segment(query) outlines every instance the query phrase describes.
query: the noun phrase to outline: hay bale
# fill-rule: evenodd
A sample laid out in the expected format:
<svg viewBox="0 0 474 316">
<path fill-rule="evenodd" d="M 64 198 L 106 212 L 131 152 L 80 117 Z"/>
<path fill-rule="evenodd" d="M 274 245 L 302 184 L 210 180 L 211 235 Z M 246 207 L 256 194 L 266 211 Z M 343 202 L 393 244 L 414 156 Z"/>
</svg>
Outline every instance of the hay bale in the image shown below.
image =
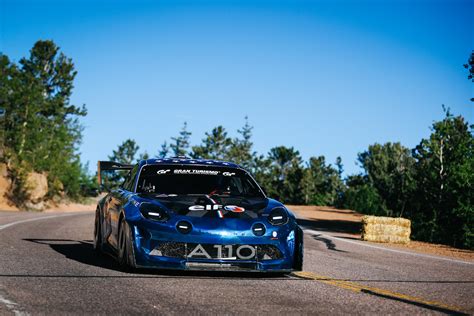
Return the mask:
<svg viewBox="0 0 474 316">
<path fill-rule="evenodd" d="M 407 219 L 401 218 L 382 217 L 372 216 L 364 216 L 362 219 L 362 240 L 377 242 L 394 243 L 407 243 L 410 241 L 411 227 L 411 221 Z"/>
<path fill-rule="evenodd" d="M 362 221 L 363 223 L 372 224 L 393 225 L 404 227 L 410 227 L 411 225 L 411 221 L 407 219 L 403 218 L 384 217 L 382 216 L 370 216 L 366 215 L 362 217 Z"/>
</svg>

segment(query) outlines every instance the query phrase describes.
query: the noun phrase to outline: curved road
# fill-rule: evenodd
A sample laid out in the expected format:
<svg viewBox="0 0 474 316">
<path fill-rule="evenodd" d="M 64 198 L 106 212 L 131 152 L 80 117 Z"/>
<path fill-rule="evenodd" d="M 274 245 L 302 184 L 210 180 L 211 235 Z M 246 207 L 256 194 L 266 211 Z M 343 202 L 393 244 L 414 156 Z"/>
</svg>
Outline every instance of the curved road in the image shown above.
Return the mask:
<svg viewBox="0 0 474 316">
<path fill-rule="evenodd" d="M 52 315 L 75 314 L 179 314 L 183 313 L 202 314 L 281 314 L 286 313 L 297 314 L 429 314 L 444 313 L 455 314 L 474 314 L 474 263 L 386 249 L 381 246 L 371 246 L 338 233 L 325 232 L 309 229 L 305 229 L 305 255 L 304 272 L 293 274 L 287 277 L 277 277 L 246 274 L 145 271 L 138 273 L 124 273 L 119 271 L 113 260 L 107 257 L 98 257 L 93 253 L 91 244 L 94 216 L 92 212 L 70 213 L 54 213 L 0 212 L 0 315 L 19 314 L 45 314 Z"/>
</svg>

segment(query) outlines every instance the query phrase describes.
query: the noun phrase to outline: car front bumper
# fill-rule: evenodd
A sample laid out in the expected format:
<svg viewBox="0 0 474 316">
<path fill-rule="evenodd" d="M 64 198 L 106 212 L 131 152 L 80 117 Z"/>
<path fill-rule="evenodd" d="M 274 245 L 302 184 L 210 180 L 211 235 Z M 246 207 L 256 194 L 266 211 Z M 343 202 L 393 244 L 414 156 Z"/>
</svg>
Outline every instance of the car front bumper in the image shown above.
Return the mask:
<svg viewBox="0 0 474 316">
<path fill-rule="evenodd" d="M 138 268 L 176 269 L 181 270 L 229 271 L 264 272 L 285 273 L 292 272 L 294 248 L 294 225 L 287 225 L 276 227 L 268 225 L 266 236 L 254 236 L 251 230 L 233 229 L 228 228 L 211 232 L 204 229 L 196 229 L 189 234 L 182 234 L 175 230 L 173 224 L 156 224 L 144 219 L 129 223 L 132 228 L 135 261 Z M 189 257 L 191 250 L 195 249 L 196 245 L 202 245 L 210 255 L 212 250 L 221 247 L 231 247 L 248 246 L 255 249 L 255 257 L 243 260 L 235 257 L 213 256 Z M 277 238 L 272 236 L 273 231 L 277 231 Z"/>
</svg>

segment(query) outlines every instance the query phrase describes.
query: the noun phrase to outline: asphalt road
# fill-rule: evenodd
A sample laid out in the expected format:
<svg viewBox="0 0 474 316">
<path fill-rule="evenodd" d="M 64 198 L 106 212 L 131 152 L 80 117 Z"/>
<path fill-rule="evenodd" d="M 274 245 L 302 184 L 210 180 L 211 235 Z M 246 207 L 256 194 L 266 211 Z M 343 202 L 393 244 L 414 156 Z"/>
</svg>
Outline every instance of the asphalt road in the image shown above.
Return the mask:
<svg viewBox="0 0 474 316">
<path fill-rule="evenodd" d="M 92 250 L 93 216 L 92 212 L 47 214 L 20 212 L 0 212 L 0 315 L 19 314 L 44 314 L 53 315 L 76 314 L 258 314 L 412 314 L 461 313 L 474 314 L 474 263 L 389 250 L 381 246 L 374 247 L 350 238 L 339 232 L 318 232 L 316 226 L 304 221 L 311 229 L 305 230 L 305 255 L 304 272 L 281 277 L 246 274 L 145 271 L 138 273 L 124 273 L 119 271 L 113 260 L 107 257 L 97 257 Z"/>
</svg>

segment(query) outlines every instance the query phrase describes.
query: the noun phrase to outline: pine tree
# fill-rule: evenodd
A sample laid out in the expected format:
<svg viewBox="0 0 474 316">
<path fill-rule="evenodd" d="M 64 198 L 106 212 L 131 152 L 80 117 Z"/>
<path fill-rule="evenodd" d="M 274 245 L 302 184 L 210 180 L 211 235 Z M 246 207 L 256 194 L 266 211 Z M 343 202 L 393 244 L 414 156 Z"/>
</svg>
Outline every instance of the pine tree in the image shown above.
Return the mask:
<svg viewBox="0 0 474 316">
<path fill-rule="evenodd" d="M 113 151 L 112 155 L 108 156 L 109 160 L 112 161 L 124 164 L 135 164 L 138 160 L 137 156 L 139 147 L 133 139 L 127 139 L 120 144 L 117 149 Z M 126 175 L 128 171 L 117 170 L 115 171 L 105 171 L 102 178 L 103 178 L 104 184 L 106 190 L 111 190 L 119 187 L 123 182 Z"/>
<path fill-rule="evenodd" d="M 414 187 L 414 160 L 409 149 L 403 146 L 399 143 L 391 143 L 389 142 L 382 145 L 378 144 L 371 145 L 367 150 L 359 154 L 358 160 L 366 173 L 370 184 L 374 187 L 385 202 L 387 208 L 387 212 L 386 216 L 407 216 L 406 212 L 409 205 Z"/>
<path fill-rule="evenodd" d="M 268 189 L 270 195 L 281 200 L 283 203 L 300 204 L 304 203 L 303 198 L 301 183 L 303 176 L 302 159 L 298 152 L 292 147 L 288 148 L 284 146 L 279 146 L 271 149 L 268 155 L 268 159 L 270 163 L 270 177 L 271 175 L 270 185 Z"/>
<path fill-rule="evenodd" d="M 139 160 L 146 160 L 150 158 L 150 157 L 147 151 L 145 151 L 139 155 Z"/>
<path fill-rule="evenodd" d="M 48 176 L 50 196 L 57 194 L 62 190 L 71 197 L 77 197 L 80 193 L 80 180 L 83 171 L 77 150 L 82 136 L 82 127 L 78 119 L 87 114 L 84 106 L 80 107 L 70 104 L 70 98 L 76 73 L 72 60 L 60 52 L 58 47 L 51 41 L 37 41 L 31 50 L 29 58 L 22 58 L 17 65 L 10 62 L 6 55 L 0 55 L 0 74 L 1 78 L 0 99 L 0 106 L 6 109 L 5 126 L 5 159 L 13 170 L 13 175 L 18 193 L 22 190 L 22 178 L 27 171 L 45 172 Z"/>
<path fill-rule="evenodd" d="M 472 82 L 474 82 L 474 51 L 472 51 L 470 56 L 469 57 L 467 63 L 463 66 L 468 70 L 468 74 L 467 78 Z M 469 99 L 473 102 L 474 102 L 474 98 Z"/>
<path fill-rule="evenodd" d="M 192 133 L 187 131 L 187 122 L 184 122 L 183 128 L 180 132 L 178 137 L 173 137 L 171 138 L 172 142 L 170 145 L 171 149 L 173 152 L 174 156 L 185 156 L 188 154 L 188 150 L 190 146 L 189 141 L 189 139 L 191 134 Z"/>
<path fill-rule="evenodd" d="M 232 139 L 228 137 L 224 127 L 218 126 L 211 131 L 211 133 L 205 133 L 206 137 L 202 141 L 201 145 L 192 147 L 192 157 L 194 158 L 209 159 L 228 160 L 230 147 L 232 143 Z"/>
<path fill-rule="evenodd" d="M 233 139 L 232 143 L 229 150 L 229 160 L 230 160 L 242 166 L 249 171 L 253 171 L 254 167 L 254 158 L 256 155 L 256 153 L 252 151 L 253 144 L 251 140 L 252 136 L 252 131 L 253 127 L 249 124 L 247 115 L 245 118 L 245 124 L 238 132 L 242 138 L 237 138 Z"/>
<path fill-rule="evenodd" d="M 157 158 L 166 158 L 168 155 L 170 150 L 168 145 L 166 141 L 164 141 L 158 153 Z"/>
<path fill-rule="evenodd" d="M 125 164 L 132 164 L 136 163 L 138 159 L 136 158 L 137 152 L 138 154 L 139 147 L 133 139 L 127 139 L 118 146 L 117 150 L 113 150 L 113 151 L 112 155 L 108 156 L 109 160 L 120 163 Z"/>
<path fill-rule="evenodd" d="M 306 204 L 323 205 L 336 205 L 339 199 L 339 195 L 344 187 L 341 179 L 342 169 L 342 162 L 339 158 L 336 162 L 338 170 L 334 168 L 330 165 L 326 165 L 325 156 L 320 156 L 318 157 L 311 157 L 304 171 L 303 184 L 304 199 Z"/>
<path fill-rule="evenodd" d="M 454 116 L 446 109 L 446 115 L 444 119 L 433 124 L 430 137 L 421 141 L 413 151 L 413 155 L 416 160 L 415 168 L 417 185 L 414 197 L 417 206 L 412 217 L 415 237 L 432 242 L 448 243 L 453 246 L 474 248 L 474 191 L 472 187 L 474 180 L 474 125 L 469 125 L 462 116 Z"/>
</svg>

